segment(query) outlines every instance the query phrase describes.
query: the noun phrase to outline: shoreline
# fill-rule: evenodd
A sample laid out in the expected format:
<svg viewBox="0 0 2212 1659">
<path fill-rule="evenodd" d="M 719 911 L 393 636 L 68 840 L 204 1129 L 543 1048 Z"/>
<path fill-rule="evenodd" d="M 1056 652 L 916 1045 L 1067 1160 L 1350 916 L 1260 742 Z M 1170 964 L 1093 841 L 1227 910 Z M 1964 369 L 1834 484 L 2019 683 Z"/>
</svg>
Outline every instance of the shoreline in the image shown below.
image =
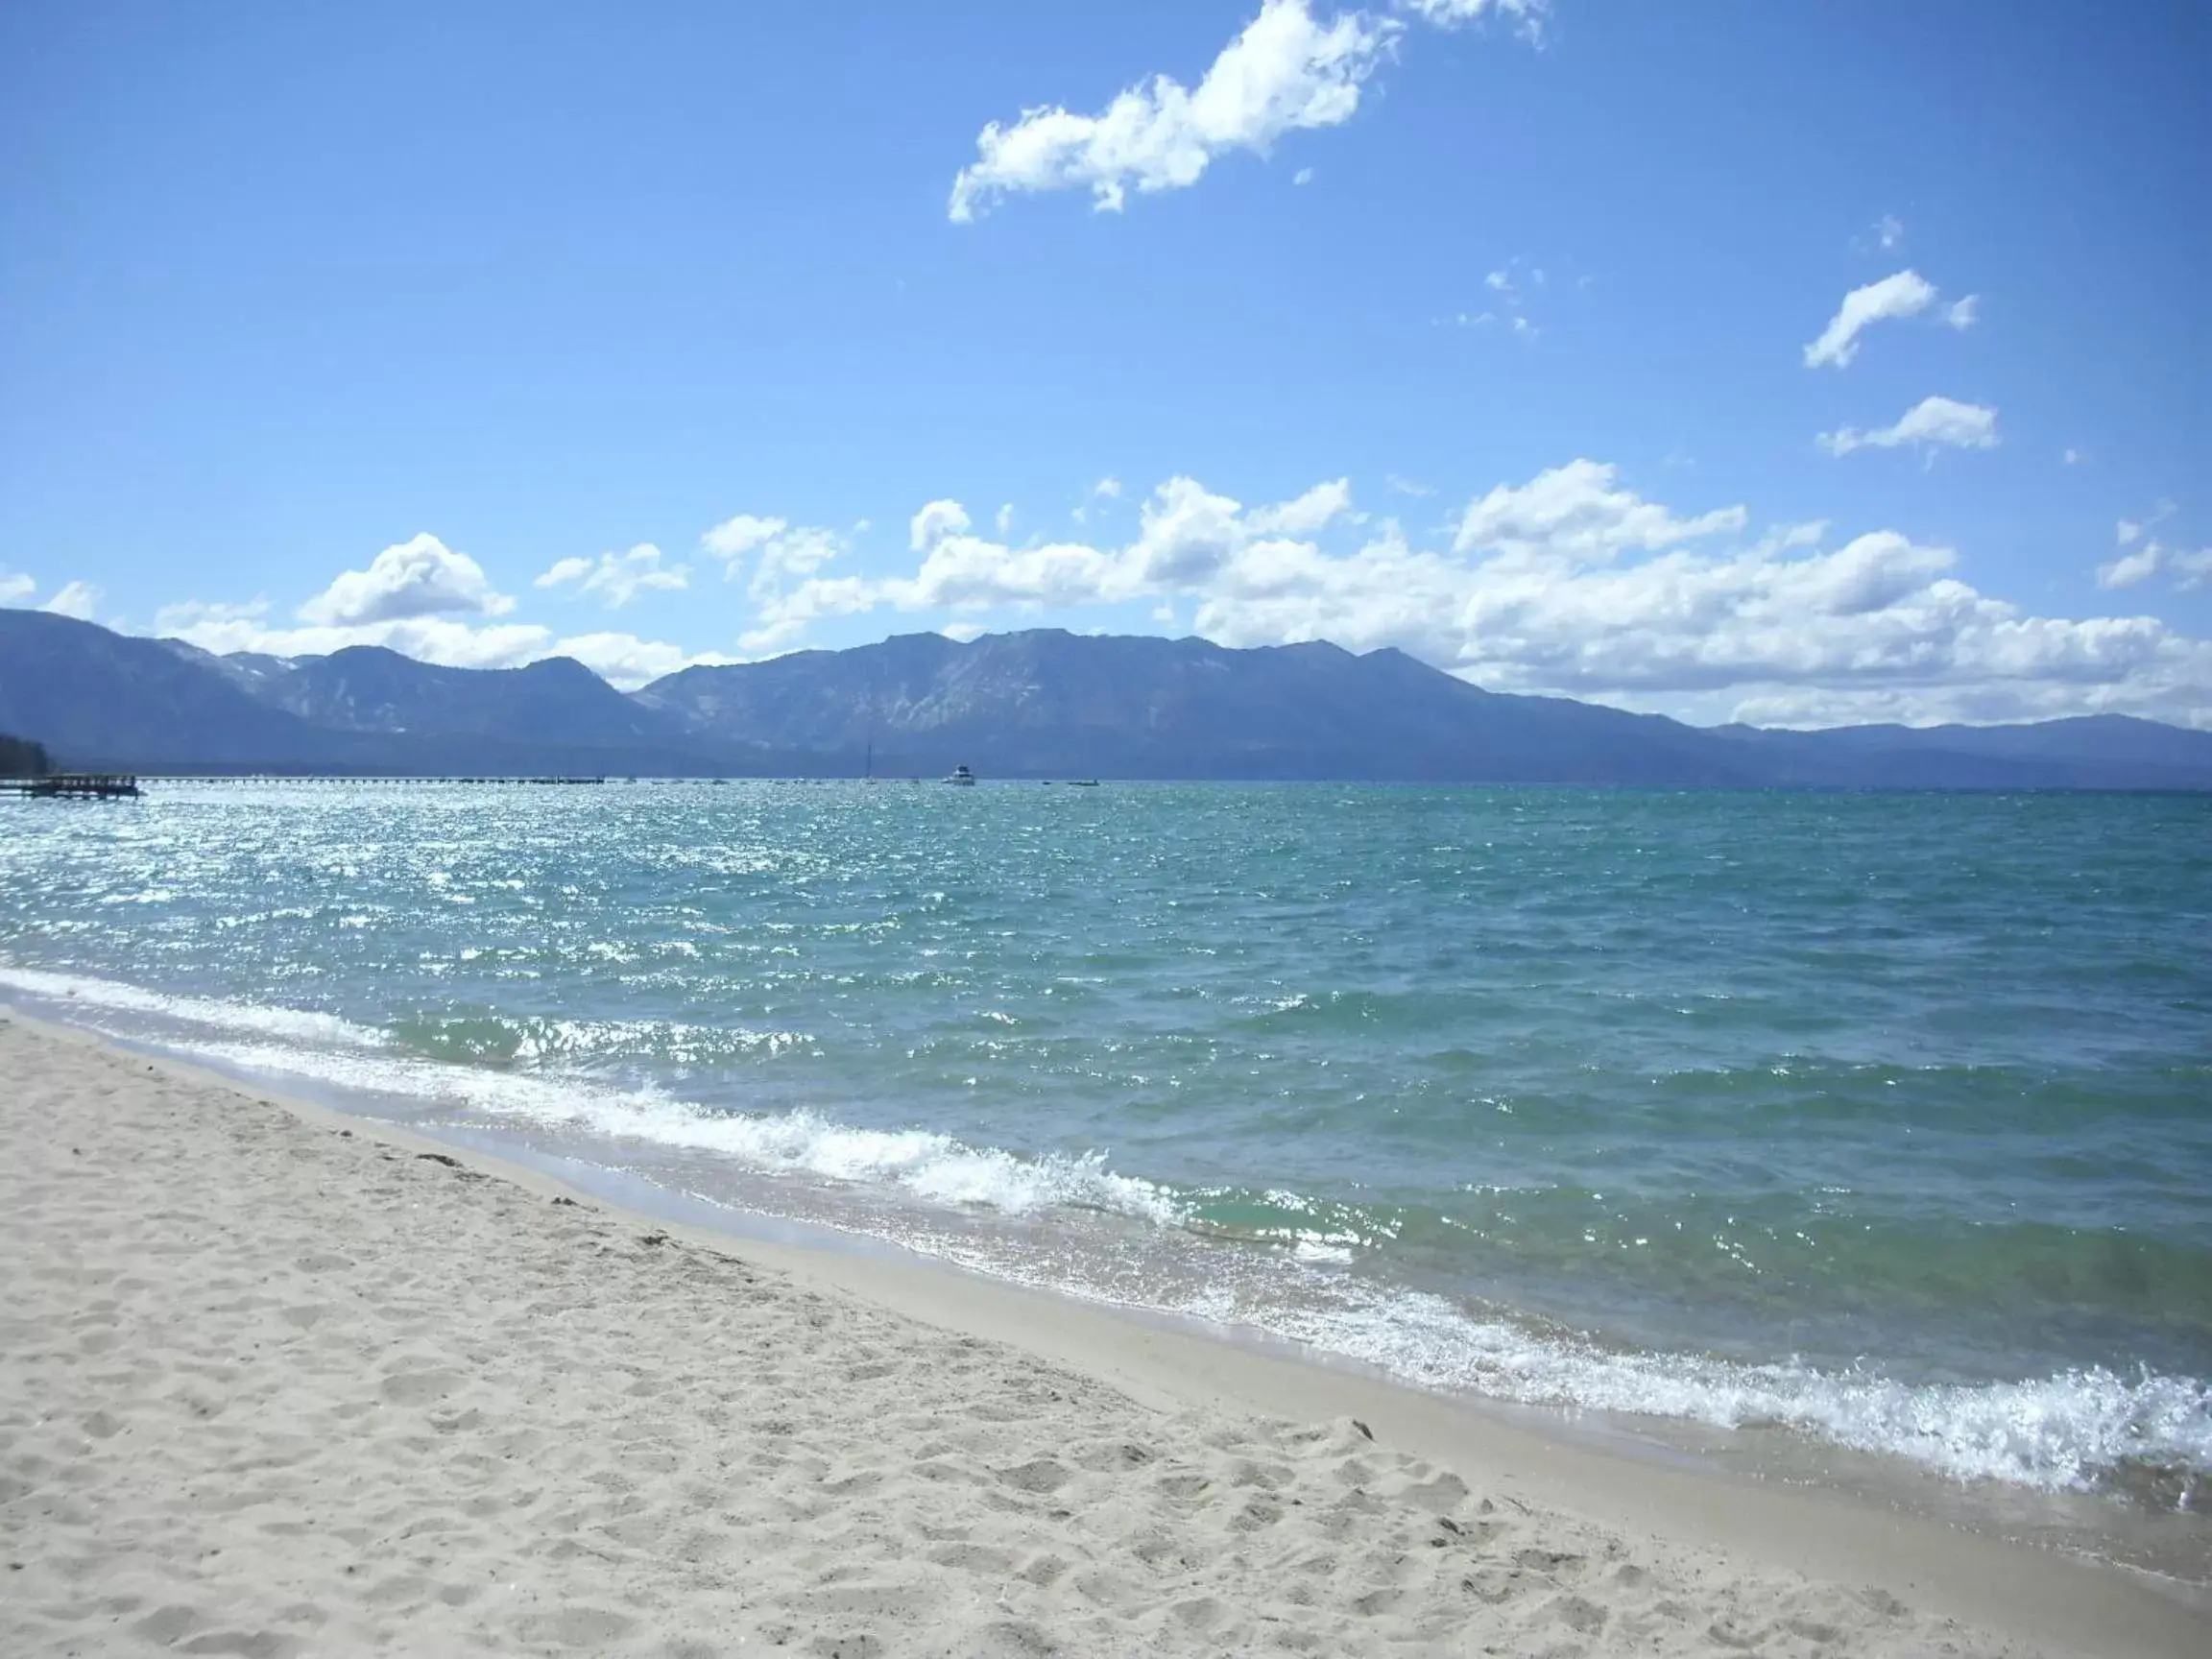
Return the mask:
<svg viewBox="0 0 2212 1659">
<path fill-rule="evenodd" d="M 929 1333 L 1023 1357 L 1110 1394 L 1123 1407 L 1166 1427 L 1198 1416 L 1217 1426 L 1246 1423 L 1367 1425 L 1374 1451 L 1341 1448 L 1347 1457 L 1395 1455 L 1535 1518 L 1534 1530 L 1598 1531 L 1629 1556 L 1694 1558 L 1690 1581 L 1781 1575 L 1881 1590 L 1931 1617 L 1994 1634 L 2002 1650 L 2150 1655 L 2200 1651 L 2212 1627 L 2202 1604 L 2144 1575 L 1885 1510 L 1865 1502 L 1608 1451 L 1387 1381 L 878 1251 L 832 1251 L 707 1228 L 626 1210 L 538 1167 L 264 1089 L 180 1060 L 141 1055 L 83 1031 L 10 1013 L 0 1022 L 12 1067 L 44 1065 L 61 1097 L 80 1098 L 104 1075 L 119 1089 L 141 1078 L 208 1117 L 226 1117 L 301 1144 L 298 1158 L 404 1151 L 415 1203 L 464 1218 L 486 1191 L 528 1196 L 534 1212 L 581 1216 L 643 1237 L 657 1233 L 689 1256 L 775 1273 L 798 1293 L 895 1321 L 909 1343 Z M 1596 1622 L 1598 1651 L 1611 1647 L 1602 1631 L 1624 1632 L 1631 1616 L 1619 1610 Z M 1591 1586 L 1557 1584 L 1546 1593 L 1605 1609 Z M 1147 1614 L 1123 1607 L 1116 1629 L 1136 1644 Z M 1872 1625 L 1828 1652 L 1871 1650 Z M 1195 1626 L 1180 1632 L 1205 1650 L 1223 1633 Z M 19 1559 L 13 1517 L 23 1496 L 0 1506 Z M 1896 1625 L 1854 1602 L 1893 1639 Z M 326 1168 L 317 1195 L 326 1208 L 332 1200 Z M 1103 1650 L 1064 1631 L 1075 1651 Z"/>
<path fill-rule="evenodd" d="M 663 1222 L 685 1220 L 717 1236 L 794 1244 L 815 1254 L 883 1253 L 899 1271 L 948 1274 L 1066 1300 L 1123 1322 L 1159 1326 L 1409 1391 L 1556 1439 L 1647 1462 L 1696 1461 L 1738 1480 L 1836 1493 L 1882 1510 L 2142 1572 L 2186 1600 L 2212 1607 L 2212 1531 L 2182 1491 L 2146 1508 L 2115 1488 L 2059 1487 L 1978 1470 L 1990 1456 L 1984 1435 L 2003 1436 L 2006 1463 L 2033 1465 L 2048 1433 L 2036 1384 L 2065 1386 L 2072 1373 L 1981 1386 L 2019 1398 L 1968 1402 L 1982 1416 L 1935 1391 L 1936 1421 L 1915 1420 L 1896 1399 L 1863 1398 L 1886 1431 L 1870 1444 L 1837 1402 L 1776 1392 L 1760 1366 L 1719 1360 L 1723 1376 L 1699 1375 L 1697 1343 L 1647 1332 L 1650 1352 L 1702 1396 L 1650 1407 L 1607 1399 L 1641 1381 L 1599 1373 L 1595 1400 L 1568 1375 L 1566 1396 L 1493 1389 L 1458 1377 L 1452 1356 L 1533 1339 L 1540 1362 L 1575 1366 L 1580 1352 L 1539 1317 L 1524 1327 L 1499 1308 L 1442 1336 L 1434 1359 L 1417 1347 L 1375 1354 L 1357 1324 L 1345 1334 L 1309 1317 L 1313 1309 L 1389 1318 L 1387 1302 L 1277 1302 L 1313 1287 L 1262 1275 L 1282 1264 L 1238 1246 L 1131 1224 L 1131 1211 L 1105 1193 L 1095 1216 L 1059 1194 L 1043 1229 L 1007 1222 L 995 1199 L 903 1212 L 868 1180 L 815 1182 L 718 1156 L 685 1133 L 637 1132 L 629 1094 L 551 1078 L 417 1058 L 392 1075 L 294 1062 L 290 1044 L 208 1046 L 184 1027 L 229 1031 L 228 1006 L 137 990 L 127 982 L 0 971 L 0 1009 L 55 1022 L 134 1052 L 201 1068 L 250 1094 L 271 1092 L 540 1170 L 600 1202 Z M 324 1016 L 262 1007 L 277 1031 L 321 1037 Z M 1122 1270 L 1119 1250 L 1148 1252 L 1134 1280 Z M 1155 1259 L 1162 1240 L 1182 1238 L 1178 1255 Z M 1803 1373 L 1839 1387 L 1847 1371 Z M 352 1044 L 365 1034 L 340 1022 L 338 1036 Z M 1936 1441 L 1933 1455 L 1909 1442 L 1913 1432 Z"/>
</svg>

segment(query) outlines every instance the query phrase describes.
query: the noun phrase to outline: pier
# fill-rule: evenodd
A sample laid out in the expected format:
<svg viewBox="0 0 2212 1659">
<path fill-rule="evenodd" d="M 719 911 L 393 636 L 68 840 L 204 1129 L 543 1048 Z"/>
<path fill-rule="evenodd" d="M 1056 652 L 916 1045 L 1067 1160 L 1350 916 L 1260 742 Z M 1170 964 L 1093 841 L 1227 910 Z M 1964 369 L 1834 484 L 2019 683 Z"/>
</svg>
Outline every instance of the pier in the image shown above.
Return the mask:
<svg viewBox="0 0 2212 1659">
<path fill-rule="evenodd" d="M 33 778 L 0 779 L 0 793 L 12 793 L 39 798 L 114 799 L 138 797 L 142 793 L 135 776 L 121 774 L 75 774 L 63 773 Z"/>
</svg>

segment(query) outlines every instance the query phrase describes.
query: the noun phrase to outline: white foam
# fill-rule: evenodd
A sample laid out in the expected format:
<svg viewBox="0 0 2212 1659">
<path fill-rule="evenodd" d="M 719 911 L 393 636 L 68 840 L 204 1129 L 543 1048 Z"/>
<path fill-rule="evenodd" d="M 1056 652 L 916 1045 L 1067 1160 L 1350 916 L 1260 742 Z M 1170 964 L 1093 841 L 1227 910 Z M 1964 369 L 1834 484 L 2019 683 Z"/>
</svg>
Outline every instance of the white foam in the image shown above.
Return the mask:
<svg viewBox="0 0 2212 1659">
<path fill-rule="evenodd" d="M 1027 1215 L 1057 1207 L 1096 1210 L 1172 1226 L 1183 1213 L 1173 1194 L 1152 1183 L 1112 1172 L 1100 1151 L 1029 1159 L 997 1147 L 978 1148 L 932 1131 L 856 1129 L 807 1111 L 755 1115 L 715 1114 L 647 1088 L 618 1090 L 579 1080 L 454 1065 L 396 1052 L 380 1033 L 325 1016 L 146 993 L 109 982 L 0 969 L 0 982 L 43 998 L 156 1017 L 214 1034 L 187 1036 L 178 1047 L 242 1070 L 301 1076 L 349 1090 L 442 1103 L 490 1116 L 720 1155 L 757 1170 L 895 1187 L 929 1203 Z M 791 1033 L 760 1034 L 770 1049 L 795 1039 Z"/>
<path fill-rule="evenodd" d="M 1726 1429 L 1780 1426 L 1855 1450 L 1902 1456 L 1957 1478 L 1996 1479 L 2046 1490 L 2087 1488 L 2128 1463 L 2212 1472 L 2212 1387 L 2201 1380 L 2092 1368 L 2016 1382 L 1911 1385 L 1868 1368 L 1836 1373 L 1798 1363 L 1749 1364 L 1687 1353 L 1625 1353 L 1471 1312 L 1442 1296 L 1395 1289 L 1341 1271 L 1350 1236 L 1319 1227 L 1288 1230 L 1281 1254 L 1206 1259 L 1204 1289 L 1166 1292 L 1142 1305 L 1254 1329 L 1373 1364 L 1410 1382 L 1522 1402 L 1685 1419 Z M 151 993 L 106 980 L 0 966 L 0 986 L 63 1005 L 64 1012 L 121 1014 L 191 1030 L 177 1046 L 248 1070 L 288 1072 L 349 1089 L 447 1104 L 474 1113 L 727 1158 L 752 1170 L 902 1191 L 928 1206 L 1033 1217 L 1059 1208 L 1102 1212 L 1171 1228 L 1195 1251 L 1214 1249 L 1190 1232 L 1192 1208 L 1170 1189 L 1111 1170 L 1102 1152 L 1028 1158 L 921 1129 L 877 1130 L 842 1124 L 812 1112 L 716 1115 L 648 1088 L 618 1090 L 579 1080 L 447 1064 L 397 1051 L 380 1032 L 328 1015 Z M 1128 1280 L 1091 1286 L 1062 1251 L 1049 1267 L 994 1249 L 974 1256 L 970 1265 L 1102 1300 L 1129 1302 Z M 1293 1193 L 1269 1193 L 1271 1202 L 1310 1209 Z"/>
<path fill-rule="evenodd" d="M 105 979 L 0 966 L 0 987 L 70 1005 L 66 1011 L 105 1010 L 228 1032 L 241 1030 L 291 1041 L 356 1047 L 376 1047 L 388 1041 L 382 1032 L 327 1014 L 157 993 Z"/>
<path fill-rule="evenodd" d="M 2003 1480 L 2044 1490 L 2089 1489 L 2125 1464 L 2212 1470 L 2212 1384 L 2145 1371 L 2130 1381 L 2100 1366 L 2028 1380 L 1971 1383 L 1906 1383 L 1866 1368 L 1836 1373 L 1796 1362 L 1751 1364 L 1683 1353 L 1623 1353 L 1469 1314 L 1442 1297 L 1345 1285 L 1333 1310 L 1286 1307 L 1260 1316 L 1262 1329 L 1370 1362 L 1426 1386 L 1462 1389 L 1506 1400 L 1684 1419 L 1727 1429 L 1781 1426 L 1860 1451 L 1902 1456 L 1960 1479 Z"/>
</svg>

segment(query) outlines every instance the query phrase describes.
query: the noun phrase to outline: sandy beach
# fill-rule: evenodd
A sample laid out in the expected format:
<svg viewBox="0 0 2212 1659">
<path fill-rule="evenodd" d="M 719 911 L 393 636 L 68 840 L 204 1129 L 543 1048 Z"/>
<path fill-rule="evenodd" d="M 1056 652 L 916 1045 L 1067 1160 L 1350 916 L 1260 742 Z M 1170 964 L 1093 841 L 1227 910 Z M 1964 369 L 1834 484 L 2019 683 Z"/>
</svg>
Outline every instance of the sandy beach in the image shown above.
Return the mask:
<svg viewBox="0 0 2212 1659">
<path fill-rule="evenodd" d="M 692 1232 L 580 1199 L 540 1175 L 19 1020 L 0 1021 L 0 1647 L 12 1654 L 467 1652 L 928 1654 L 1334 1653 L 2184 1654 L 2212 1647 L 2212 1624 L 2114 1572 L 1841 1503 L 1603 1455 L 1382 1384 L 922 1267 Z"/>
</svg>

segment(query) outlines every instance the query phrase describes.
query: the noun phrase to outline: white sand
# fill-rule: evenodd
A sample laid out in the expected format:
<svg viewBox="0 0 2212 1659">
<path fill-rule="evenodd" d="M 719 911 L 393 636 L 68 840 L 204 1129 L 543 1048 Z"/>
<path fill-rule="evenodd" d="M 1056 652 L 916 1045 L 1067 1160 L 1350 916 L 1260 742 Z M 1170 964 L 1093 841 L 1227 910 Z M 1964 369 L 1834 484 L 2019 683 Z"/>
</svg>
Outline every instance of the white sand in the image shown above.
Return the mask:
<svg viewBox="0 0 2212 1659">
<path fill-rule="evenodd" d="M 440 1164 L 398 1132 L 247 1094 L 216 1079 L 12 1021 L 0 1029 L 0 1651 L 8 1654 L 472 1652 L 926 1654 L 1208 1652 L 1826 1655 L 2212 1651 L 2212 1626 L 2104 1573 L 1870 1516 L 1633 1469 L 1574 1488 L 1601 1507 L 1573 1517 L 1540 1498 L 1594 1455 L 1481 1430 L 1445 1435 L 1441 1403 L 1394 1405 L 1388 1391 L 935 1273 L 871 1262 L 810 1272 L 804 1254 L 666 1230 L 473 1157 Z M 1369 1386 L 1374 1427 L 1263 1416 L 1236 1380 L 1274 1365 L 1276 1399 Z M 932 1324 L 830 1281 L 894 1278 Z M 1399 1431 L 1456 1448 L 1455 1467 L 1407 1451 Z M 1845 1583 L 1798 1575 L 1786 1562 L 1833 1566 Z M 1897 1563 L 1898 1582 L 1866 1583 L 1868 1560 Z M 1940 1616 L 1963 1606 L 1991 1616 L 1981 1630 Z M 964 1332 L 1036 1333 L 1027 1348 Z"/>
</svg>

